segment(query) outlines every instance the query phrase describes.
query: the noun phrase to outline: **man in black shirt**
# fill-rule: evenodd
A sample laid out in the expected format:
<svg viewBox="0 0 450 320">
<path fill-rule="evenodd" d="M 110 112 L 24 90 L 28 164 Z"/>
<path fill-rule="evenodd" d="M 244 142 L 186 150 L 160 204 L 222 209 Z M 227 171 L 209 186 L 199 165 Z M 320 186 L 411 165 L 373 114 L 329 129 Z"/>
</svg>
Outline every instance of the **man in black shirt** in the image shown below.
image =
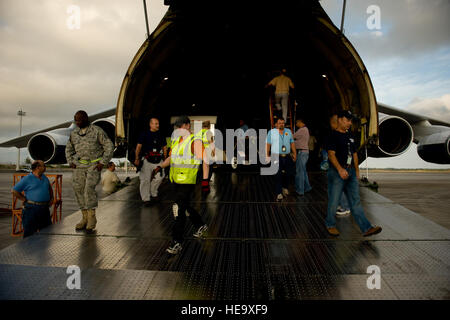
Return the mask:
<svg viewBox="0 0 450 320">
<path fill-rule="evenodd" d="M 155 176 L 153 180 L 151 180 L 151 174 L 154 169 L 161 164 L 163 160 L 167 157 L 167 150 L 166 143 L 159 130 L 159 120 L 156 118 L 151 118 L 149 123 L 150 127 L 149 131 L 142 132 L 137 141 L 135 161 L 134 164 L 138 167 L 142 163 L 142 167 L 139 174 L 140 182 L 140 193 L 142 200 L 146 205 L 150 205 L 151 196 L 156 202 L 158 194 L 158 189 L 164 177 L 164 172 L 161 172 Z"/>
<path fill-rule="evenodd" d="M 349 202 L 351 212 L 353 216 L 364 236 L 369 236 L 381 232 L 381 227 L 377 226 L 372 226 L 365 216 L 360 200 L 358 179 L 359 181 L 359 166 L 357 152 L 353 138 L 348 131 L 352 123 L 353 116 L 350 111 L 345 111 L 338 112 L 338 119 L 337 128 L 333 130 L 327 140 L 327 148 L 328 153 L 329 169 L 327 174 L 328 178 L 328 208 L 327 212 L 326 225 L 328 232 L 332 235 L 338 236 L 339 232 L 336 227 L 335 215 L 342 192 L 344 192 Z"/>
</svg>

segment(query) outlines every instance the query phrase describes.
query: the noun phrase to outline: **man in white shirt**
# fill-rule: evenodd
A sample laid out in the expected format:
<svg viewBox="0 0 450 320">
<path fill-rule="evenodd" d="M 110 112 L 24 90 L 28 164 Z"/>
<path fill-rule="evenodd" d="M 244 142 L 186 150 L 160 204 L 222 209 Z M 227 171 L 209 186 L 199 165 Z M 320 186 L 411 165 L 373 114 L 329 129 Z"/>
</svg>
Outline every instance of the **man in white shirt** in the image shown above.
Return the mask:
<svg viewBox="0 0 450 320">
<path fill-rule="evenodd" d="M 294 89 L 294 85 L 292 81 L 286 74 L 286 69 L 282 69 L 281 74 L 270 81 L 267 86 L 275 86 L 275 105 L 278 110 L 282 110 L 282 115 L 283 119 L 287 119 L 288 110 L 289 92 L 290 89 Z"/>
<path fill-rule="evenodd" d="M 113 162 L 109 162 L 107 166 L 107 170 L 105 172 L 102 177 L 101 184 L 102 182 L 102 189 L 106 194 L 110 194 L 116 191 L 119 183 L 120 183 L 120 180 L 114 171 L 115 171 L 115 165 Z"/>
</svg>

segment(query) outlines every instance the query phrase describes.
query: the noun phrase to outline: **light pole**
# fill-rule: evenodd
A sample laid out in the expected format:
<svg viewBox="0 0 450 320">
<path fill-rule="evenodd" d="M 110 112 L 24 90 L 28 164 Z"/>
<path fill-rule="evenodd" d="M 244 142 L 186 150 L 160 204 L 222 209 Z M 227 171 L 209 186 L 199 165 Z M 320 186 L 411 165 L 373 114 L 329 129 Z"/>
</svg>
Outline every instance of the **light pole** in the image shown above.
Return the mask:
<svg viewBox="0 0 450 320">
<path fill-rule="evenodd" d="M 146 25 L 147 35 L 147 39 L 148 39 L 150 35 L 149 30 L 149 25 L 148 20 L 147 9 L 146 0 L 143 0 L 144 10 Z"/>
<path fill-rule="evenodd" d="M 19 134 L 19 138 L 22 134 L 22 117 L 26 115 L 26 112 L 22 111 L 22 109 L 20 109 L 17 113 L 17 114 L 20 118 Z M 20 148 L 18 148 L 18 155 L 16 167 L 16 170 L 17 172 L 20 168 Z"/>
<path fill-rule="evenodd" d="M 343 0 L 343 6 L 342 13 L 341 22 L 341 26 L 340 30 L 343 35 L 344 33 L 344 24 L 345 16 L 346 4 L 346 0 Z"/>
</svg>

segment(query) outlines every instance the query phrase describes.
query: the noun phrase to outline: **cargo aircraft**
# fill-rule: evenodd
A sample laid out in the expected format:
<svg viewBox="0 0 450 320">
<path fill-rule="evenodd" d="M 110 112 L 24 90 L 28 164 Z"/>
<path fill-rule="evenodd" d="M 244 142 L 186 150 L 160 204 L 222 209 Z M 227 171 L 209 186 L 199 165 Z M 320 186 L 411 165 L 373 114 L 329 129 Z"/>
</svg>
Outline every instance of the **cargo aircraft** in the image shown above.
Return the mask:
<svg viewBox="0 0 450 320">
<path fill-rule="evenodd" d="M 336 27 L 317 0 L 281 1 L 263 3 L 248 1 L 186 1 L 166 0 L 169 9 L 157 27 L 142 44 L 129 65 L 120 89 L 116 107 L 90 116 L 91 122 L 103 128 L 116 146 L 115 157 L 127 156 L 132 162 L 138 133 L 147 128 L 149 116 L 159 117 L 162 129 L 170 136 L 170 123 L 174 116 L 185 114 L 194 118 L 209 115 L 213 118 L 215 129 L 222 130 L 238 127 L 239 119 L 246 119 L 250 128 L 270 130 L 271 92 L 264 87 L 275 74 L 275 70 L 285 68 L 296 86 L 291 96 L 291 120 L 301 116 L 321 145 L 328 131 L 329 117 L 343 109 L 350 110 L 356 117 L 351 128 L 358 144 L 361 162 L 367 156 L 376 157 L 394 157 L 406 152 L 412 143 L 416 143 L 418 154 L 424 161 L 440 164 L 450 164 L 450 123 L 428 117 L 423 114 L 415 114 L 377 102 L 369 74 L 359 54 L 342 32 Z M 1 143 L 0 147 L 27 147 L 32 159 L 41 159 L 49 164 L 66 163 L 64 149 L 75 123 L 69 121 Z"/>
</svg>

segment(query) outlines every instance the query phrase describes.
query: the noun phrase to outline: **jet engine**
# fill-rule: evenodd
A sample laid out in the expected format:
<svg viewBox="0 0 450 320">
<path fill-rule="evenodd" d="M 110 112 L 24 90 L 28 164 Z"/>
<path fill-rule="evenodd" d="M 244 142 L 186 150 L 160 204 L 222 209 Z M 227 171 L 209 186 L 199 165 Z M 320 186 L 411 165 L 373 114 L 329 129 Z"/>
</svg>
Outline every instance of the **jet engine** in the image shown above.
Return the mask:
<svg viewBox="0 0 450 320">
<path fill-rule="evenodd" d="M 379 119 L 379 145 L 375 148 L 369 151 L 369 156 L 377 158 L 382 157 L 391 157 L 400 155 L 407 151 L 413 141 L 414 133 L 410 124 L 403 118 L 396 116 L 380 114 Z"/>
<path fill-rule="evenodd" d="M 115 140 L 115 119 L 107 118 L 104 118 L 96 120 L 92 123 L 103 129 L 107 135 L 111 140 L 114 144 Z M 126 156 L 126 145 L 120 145 L 115 148 L 113 157 L 116 158 L 122 158 Z"/>
<path fill-rule="evenodd" d="M 422 138 L 418 144 L 417 151 L 419 156 L 424 160 L 428 162 L 440 164 L 450 164 L 450 131 L 446 130 L 448 131 L 440 132 Z"/>
<path fill-rule="evenodd" d="M 36 134 L 29 140 L 27 148 L 32 159 L 39 159 L 48 164 L 63 164 L 67 162 L 65 156 L 65 148 L 71 132 L 75 128 L 75 124 L 73 124 L 68 128 L 58 129 L 47 132 Z M 93 121 L 92 123 L 102 128 L 114 144 L 115 138 L 115 119 L 103 118 Z M 126 156 L 124 150 L 116 148 L 114 154 L 115 159 Z"/>
<path fill-rule="evenodd" d="M 93 123 L 103 129 L 107 135 L 111 140 L 114 144 L 115 140 L 115 119 L 107 118 L 104 118 L 93 121 Z M 122 158 L 126 156 L 126 146 L 120 145 L 115 148 L 113 157 L 116 158 Z"/>
<path fill-rule="evenodd" d="M 114 143 L 115 139 L 115 120 L 113 119 L 107 118 L 104 118 L 93 121 L 92 123 L 98 126 L 103 129 L 112 142 Z"/>
<path fill-rule="evenodd" d="M 27 148 L 32 159 L 38 159 L 43 161 L 48 164 L 61 164 L 66 163 L 65 152 L 65 148 L 71 132 L 75 126 L 73 123 L 69 128 L 58 129 L 43 133 L 36 134 L 29 140 Z"/>
</svg>

